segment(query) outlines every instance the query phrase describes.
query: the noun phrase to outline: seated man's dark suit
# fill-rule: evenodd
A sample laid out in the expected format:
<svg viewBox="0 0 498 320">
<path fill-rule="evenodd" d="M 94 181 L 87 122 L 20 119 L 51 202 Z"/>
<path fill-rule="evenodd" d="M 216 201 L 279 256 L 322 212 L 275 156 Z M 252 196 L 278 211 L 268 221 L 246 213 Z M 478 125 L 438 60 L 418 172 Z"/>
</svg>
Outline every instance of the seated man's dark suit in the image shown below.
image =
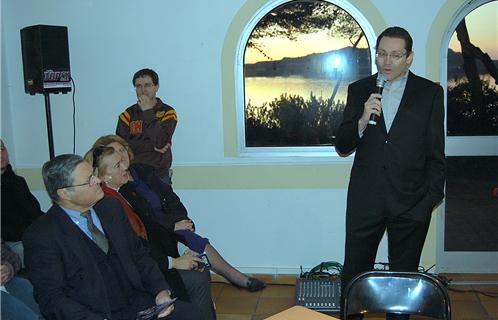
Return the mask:
<svg viewBox="0 0 498 320">
<path fill-rule="evenodd" d="M 42 312 L 47 319 L 124 319 L 124 316 L 115 310 L 116 303 L 115 298 L 128 299 L 130 304 L 136 303 L 135 297 L 150 297 L 152 304 L 147 306 L 154 306 L 154 297 L 162 290 L 170 289 L 158 267 L 133 231 L 119 203 L 113 199 L 104 198 L 93 207 L 99 218 L 109 242 L 109 258 L 111 267 L 106 270 L 116 271 L 115 277 L 111 274 L 110 278 L 118 279 L 123 292 L 109 292 L 106 273 L 99 261 L 98 247 L 84 234 L 59 205 L 54 204 L 47 213 L 30 226 L 23 237 L 25 256 L 29 279 L 34 284 L 34 294 Z M 197 319 L 199 315 L 195 306 L 178 300 L 175 309 L 168 319 Z M 100 250 L 100 255 L 105 257 L 104 252 Z"/>
</svg>

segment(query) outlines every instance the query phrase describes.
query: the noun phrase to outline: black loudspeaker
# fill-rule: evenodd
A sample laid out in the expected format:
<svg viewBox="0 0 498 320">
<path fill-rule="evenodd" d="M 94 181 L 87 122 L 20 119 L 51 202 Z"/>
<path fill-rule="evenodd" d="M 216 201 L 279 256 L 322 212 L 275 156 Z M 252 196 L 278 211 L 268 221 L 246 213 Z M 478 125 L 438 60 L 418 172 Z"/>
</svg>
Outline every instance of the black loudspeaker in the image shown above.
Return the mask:
<svg viewBox="0 0 498 320">
<path fill-rule="evenodd" d="M 59 26 L 37 25 L 21 28 L 21 41 L 23 61 L 25 92 L 33 95 L 36 93 L 66 93 L 71 91 L 71 80 L 69 56 L 68 35 L 68 31 L 67 27 Z"/>
</svg>

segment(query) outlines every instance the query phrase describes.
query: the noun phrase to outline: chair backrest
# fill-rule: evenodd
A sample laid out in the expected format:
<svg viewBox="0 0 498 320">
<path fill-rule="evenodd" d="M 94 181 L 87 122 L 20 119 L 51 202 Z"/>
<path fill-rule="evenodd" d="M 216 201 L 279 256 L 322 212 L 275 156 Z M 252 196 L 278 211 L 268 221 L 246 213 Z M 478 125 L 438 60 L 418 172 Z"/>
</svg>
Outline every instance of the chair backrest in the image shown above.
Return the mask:
<svg viewBox="0 0 498 320">
<path fill-rule="evenodd" d="M 449 296 L 445 287 L 441 281 L 435 277 L 425 273 L 413 272 L 375 271 L 369 271 L 356 276 L 348 285 L 344 293 L 345 297 L 343 314 L 346 316 L 354 314 L 379 313 L 409 314 L 426 316 L 441 319 L 451 319 L 451 312 Z"/>
</svg>

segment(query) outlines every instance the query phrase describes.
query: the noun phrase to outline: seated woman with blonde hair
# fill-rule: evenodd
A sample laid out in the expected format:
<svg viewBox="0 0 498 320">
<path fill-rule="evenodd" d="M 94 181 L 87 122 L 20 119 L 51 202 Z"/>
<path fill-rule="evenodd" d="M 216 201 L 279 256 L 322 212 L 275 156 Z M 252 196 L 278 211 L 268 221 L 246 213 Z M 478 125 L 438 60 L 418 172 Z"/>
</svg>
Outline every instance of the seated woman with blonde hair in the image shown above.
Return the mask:
<svg viewBox="0 0 498 320">
<path fill-rule="evenodd" d="M 189 217 L 186 209 L 170 185 L 164 184 L 154 173 L 154 169 L 148 165 L 132 163 L 133 153 L 124 140 L 116 135 L 108 135 L 99 138 L 85 157 L 97 170 L 98 176 L 108 180 L 103 188 L 105 193 L 114 193 L 122 196 L 140 218 L 145 226 L 152 247 L 161 242 L 162 249 L 168 253 L 169 259 L 169 268 L 184 269 L 190 270 L 204 267 L 204 265 L 200 255 L 204 254 L 210 264 L 210 268 L 236 286 L 252 292 L 264 289 L 266 284 L 258 279 L 245 275 L 229 264 L 210 243 L 208 239 L 195 233 L 195 224 Z M 180 256 L 177 247 L 179 241 L 189 248 L 184 255 Z"/>
</svg>

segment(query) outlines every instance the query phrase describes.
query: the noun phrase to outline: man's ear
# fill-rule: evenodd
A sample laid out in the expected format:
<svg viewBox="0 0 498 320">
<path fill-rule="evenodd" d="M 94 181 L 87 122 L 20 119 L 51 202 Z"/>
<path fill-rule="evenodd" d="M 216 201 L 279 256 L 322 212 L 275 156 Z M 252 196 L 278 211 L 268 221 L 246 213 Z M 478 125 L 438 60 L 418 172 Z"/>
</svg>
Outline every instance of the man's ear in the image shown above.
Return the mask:
<svg viewBox="0 0 498 320">
<path fill-rule="evenodd" d="M 407 64 L 409 67 L 412 63 L 414 58 L 414 53 L 412 50 L 407 57 L 406 62 L 407 60 Z"/>
<path fill-rule="evenodd" d="M 61 200 L 70 200 L 71 198 L 71 193 L 65 188 L 61 188 L 63 189 L 58 189 L 57 192 L 58 195 Z"/>
</svg>

